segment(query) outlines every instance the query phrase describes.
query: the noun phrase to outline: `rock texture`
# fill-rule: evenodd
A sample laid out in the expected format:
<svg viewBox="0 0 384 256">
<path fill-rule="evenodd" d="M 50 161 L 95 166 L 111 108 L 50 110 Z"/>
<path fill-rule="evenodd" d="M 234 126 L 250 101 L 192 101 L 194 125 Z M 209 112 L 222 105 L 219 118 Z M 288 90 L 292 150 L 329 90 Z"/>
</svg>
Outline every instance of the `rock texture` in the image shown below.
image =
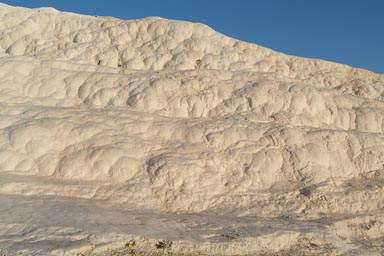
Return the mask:
<svg viewBox="0 0 384 256">
<path fill-rule="evenodd" d="M 154 239 L 173 239 L 175 251 L 200 252 L 211 254 L 283 253 L 373 254 L 384 253 L 384 76 L 332 62 L 290 56 L 227 37 L 202 24 L 168 20 L 157 17 L 128 21 L 107 17 L 93 17 L 61 12 L 50 8 L 31 9 L 17 8 L 0 4 L 0 205 L 0 252 L 9 253 L 76 254 L 91 244 L 94 253 L 106 254 L 105 247 L 124 240 L 130 236 L 148 236 Z M 121 224 L 137 218 L 139 214 L 149 229 L 135 227 L 127 230 L 117 229 Z M 73 207 L 72 218 L 83 222 L 63 221 L 69 208 Z M 116 222 L 101 217 L 116 216 Z M 104 223 L 95 227 L 95 219 Z M 156 225 L 156 220 L 170 224 Z"/>
</svg>

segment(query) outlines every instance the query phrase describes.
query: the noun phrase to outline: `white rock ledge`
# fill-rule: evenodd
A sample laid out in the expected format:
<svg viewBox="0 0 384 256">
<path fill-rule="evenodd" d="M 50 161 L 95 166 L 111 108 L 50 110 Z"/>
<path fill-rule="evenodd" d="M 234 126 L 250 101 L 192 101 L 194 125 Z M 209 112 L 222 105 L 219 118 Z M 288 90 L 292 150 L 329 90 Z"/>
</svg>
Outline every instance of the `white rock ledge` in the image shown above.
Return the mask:
<svg viewBox="0 0 384 256">
<path fill-rule="evenodd" d="M 80 253 L 94 255 L 123 255 L 133 248 L 123 247 L 131 238 L 136 240 L 135 251 L 140 254 L 166 252 L 154 246 L 159 239 L 171 240 L 173 254 L 241 255 L 272 254 L 383 255 L 384 248 L 384 76 L 364 70 L 326 61 L 289 56 L 263 47 L 229 38 L 204 25 L 153 17 L 129 21 L 106 17 L 94 17 L 61 12 L 50 8 L 30 9 L 0 5 L 0 255 L 76 255 Z"/>
</svg>

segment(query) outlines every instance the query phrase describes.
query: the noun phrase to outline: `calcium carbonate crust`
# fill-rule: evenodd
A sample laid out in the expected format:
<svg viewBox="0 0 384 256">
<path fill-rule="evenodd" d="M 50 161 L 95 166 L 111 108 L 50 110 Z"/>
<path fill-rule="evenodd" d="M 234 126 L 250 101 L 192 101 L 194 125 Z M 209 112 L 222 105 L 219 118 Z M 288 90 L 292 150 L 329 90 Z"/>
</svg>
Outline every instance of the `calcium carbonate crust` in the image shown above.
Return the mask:
<svg viewBox="0 0 384 256">
<path fill-rule="evenodd" d="M 157 17 L 128 21 L 107 17 L 94 17 L 60 12 L 51 8 L 27 9 L 0 4 L 0 195 L 86 199 L 137 209 L 171 213 L 185 213 L 230 214 L 236 216 L 261 216 L 273 218 L 281 216 L 299 216 L 303 221 L 326 217 L 332 220 L 336 216 L 363 216 L 356 223 L 365 223 L 373 220 L 368 242 L 384 239 L 383 218 L 378 217 L 384 206 L 384 76 L 360 69 L 321 60 L 294 57 L 227 37 L 202 24 L 168 20 Z M 356 232 L 340 220 L 324 243 L 331 243 L 347 227 L 351 242 L 362 238 L 363 226 Z M 290 248 L 303 238 L 301 233 L 295 233 L 293 242 L 280 250 Z"/>
</svg>

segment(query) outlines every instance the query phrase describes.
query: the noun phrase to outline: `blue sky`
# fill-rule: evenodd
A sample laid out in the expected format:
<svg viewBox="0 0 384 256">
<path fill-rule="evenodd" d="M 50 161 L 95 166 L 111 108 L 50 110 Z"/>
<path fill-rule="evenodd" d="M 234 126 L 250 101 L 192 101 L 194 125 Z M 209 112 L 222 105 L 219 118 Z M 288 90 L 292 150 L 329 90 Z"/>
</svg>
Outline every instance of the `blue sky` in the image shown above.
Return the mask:
<svg viewBox="0 0 384 256">
<path fill-rule="evenodd" d="M 50 0 L 7 0 L 1 2 L 13 5 L 32 7 L 50 6 L 60 10 L 100 16 L 112 16 L 124 19 L 130 19 L 153 16 L 204 23 L 218 31 L 232 37 L 264 46 L 275 50 L 294 55 L 324 59 L 367 69 L 384 74 L 384 0 L 258 0 L 148 0 Z"/>
</svg>

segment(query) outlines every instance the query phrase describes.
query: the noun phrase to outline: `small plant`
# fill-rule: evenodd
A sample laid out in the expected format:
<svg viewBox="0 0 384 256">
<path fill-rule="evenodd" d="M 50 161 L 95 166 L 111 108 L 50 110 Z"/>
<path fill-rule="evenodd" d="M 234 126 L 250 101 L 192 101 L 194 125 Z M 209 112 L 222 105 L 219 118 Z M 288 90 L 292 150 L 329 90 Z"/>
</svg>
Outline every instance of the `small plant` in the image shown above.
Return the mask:
<svg viewBox="0 0 384 256">
<path fill-rule="evenodd" d="M 201 64 L 201 60 L 199 59 L 195 61 L 195 69 L 196 69 L 200 68 Z"/>
<path fill-rule="evenodd" d="M 135 246 L 136 245 L 136 241 L 132 239 L 133 240 L 128 241 L 125 245 L 126 248 L 131 248 Z"/>
<path fill-rule="evenodd" d="M 128 254 L 131 255 L 136 255 L 136 250 L 134 248 L 136 245 L 136 241 L 133 239 L 132 239 L 126 243 L 125 246 L 126 249 Z"/>
<path fill-rule="evenodd" d="M 168 240 L 161 240 L 163 241 L 158 241 L 157 245 L 156 243 L 155 246 L 158 249 L 164 250 L 169 249 L 172 247 L 172 241 Z"/>
</svg>

